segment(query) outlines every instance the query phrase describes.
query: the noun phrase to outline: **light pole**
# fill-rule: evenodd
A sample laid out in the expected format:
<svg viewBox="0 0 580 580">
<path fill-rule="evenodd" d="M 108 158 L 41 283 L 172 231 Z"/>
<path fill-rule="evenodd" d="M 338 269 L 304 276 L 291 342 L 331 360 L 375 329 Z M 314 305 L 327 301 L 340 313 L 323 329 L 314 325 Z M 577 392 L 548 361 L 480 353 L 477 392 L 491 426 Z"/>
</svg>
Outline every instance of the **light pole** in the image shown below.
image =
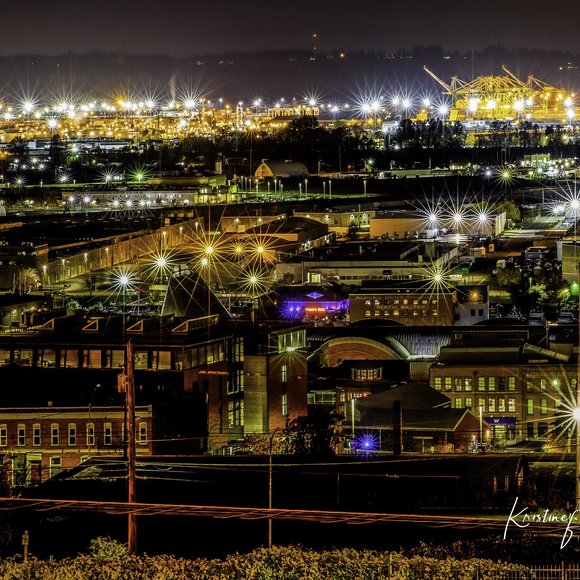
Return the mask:
<svg viewBox="0 0 580 580">
<path fill-rule="evenodd" d="M 272 454 L 273 442 L 276 432 L 280 430 L 278 426 L 273 432 L 270 438 L 269 447 L 269 461 L 268 494 L 268 509 L 271 510 L 272 508 L 272 497 L 273 471 Z M 268 519 L 268 548 L 272 548 L 272 519 L 270 516 Z"/>
<path fill-rule="evenodd" d="M 579 395 L 580 391 L 576 385 L 577 392 L 576 395 L 576 408 L 574 408 L 572 413 L 575 421 L 576 433 L 575 469 L 575 509 L 578 509 L 580 505 L 580 399 Z"/>
</svg>

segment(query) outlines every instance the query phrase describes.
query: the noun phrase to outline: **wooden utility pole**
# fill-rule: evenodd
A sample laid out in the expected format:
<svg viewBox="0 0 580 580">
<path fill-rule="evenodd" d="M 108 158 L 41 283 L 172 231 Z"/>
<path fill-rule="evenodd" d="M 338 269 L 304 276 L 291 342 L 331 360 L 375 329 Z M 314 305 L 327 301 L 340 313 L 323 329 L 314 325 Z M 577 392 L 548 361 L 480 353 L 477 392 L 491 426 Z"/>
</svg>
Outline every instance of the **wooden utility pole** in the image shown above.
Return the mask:
<svg viewBox="0 0 580 580">
<path fill-rule="evenodd" d="M 128 340 L 127 345 L 126 378 L 126 403 L 127 425 L 127 466 L 128 500 L 129 504 L 136 502 L 136 454 L 135 411 L 135 396 L 134 373 L 133 348 L 132 342 Z M 128 513 L 128 549 L 129 553 L 134 554 L 137 548 L 137 533 L 136 514 Z"/>
</svg>

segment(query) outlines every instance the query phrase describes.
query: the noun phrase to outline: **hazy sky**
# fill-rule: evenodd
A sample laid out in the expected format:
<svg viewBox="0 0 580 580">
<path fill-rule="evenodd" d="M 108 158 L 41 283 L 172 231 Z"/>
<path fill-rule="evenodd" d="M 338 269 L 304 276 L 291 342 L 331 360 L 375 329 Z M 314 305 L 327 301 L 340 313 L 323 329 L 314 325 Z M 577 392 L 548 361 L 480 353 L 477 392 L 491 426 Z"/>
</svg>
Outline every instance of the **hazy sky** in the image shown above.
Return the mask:
<svg viewBox="0 0 580 580">
<path fill-rule="evenodd" d="M 0 55 L 23 53 L 103 52 L 118 51 L 180 55 L 237 50 L 251 51 L 265 49 L 308 48 L 311 44 L 311 33 L 318 32 L 321 49 L 394 49 L 435 43 L 448 48 L 475 49 L 491 44 L 501 43 L 508 47 L 555 48 L 580 53 L 577 29 L 580 13 L 580 2 L 561 0 L 540 3 L 529 0 L 487 0 L 476 2 L 453 0 L 426 1 L 370 0 L 359 2 L 340 0 L 253 0 L 103 0 L 91 1 L 71 0 L 30 0 L 19 2 L 5 0 L 0 3 Z"/>
</svg>

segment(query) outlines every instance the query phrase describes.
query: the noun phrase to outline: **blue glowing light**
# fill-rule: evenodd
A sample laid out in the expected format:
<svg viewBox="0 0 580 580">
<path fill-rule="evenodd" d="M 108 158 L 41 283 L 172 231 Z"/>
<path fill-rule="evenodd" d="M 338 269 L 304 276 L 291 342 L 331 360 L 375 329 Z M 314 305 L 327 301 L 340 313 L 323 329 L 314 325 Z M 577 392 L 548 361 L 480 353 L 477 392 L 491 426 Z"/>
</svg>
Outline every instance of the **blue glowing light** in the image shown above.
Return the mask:
<svg viewBox="0 0 580 580">
<path fill-rule="evenodd" d="M 352 442 L 352 447 L 359 453 L 372 453 L 378 450 L 380 445 L 379 435 L 372 433 L 365 433 L 356 436 Z"/>
</svg>

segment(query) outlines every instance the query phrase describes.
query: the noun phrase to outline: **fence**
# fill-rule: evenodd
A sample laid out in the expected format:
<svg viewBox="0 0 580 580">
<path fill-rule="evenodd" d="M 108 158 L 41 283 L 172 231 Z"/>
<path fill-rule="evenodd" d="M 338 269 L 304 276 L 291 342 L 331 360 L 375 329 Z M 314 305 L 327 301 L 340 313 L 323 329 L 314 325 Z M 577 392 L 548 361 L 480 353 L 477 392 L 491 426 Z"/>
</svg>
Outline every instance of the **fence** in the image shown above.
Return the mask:
<svg viewBox="0 0 580 580">
<path fill-rule="evenodd" d="M 525 566 L 526 571 L 509 571 L 503 572 L 478 570 L 472 571 L 449 571 L 449 580 L 549 580 L 580 580 L 580 564 L 567 564 L 563 562 L 559 564 Z M 389 578 L 396 580 L 433 580 L 441 578 L 441 571 L 431 571 L 423 563 L 409 565 L 404 571 L 394 564 L 390 569 Z"/>
</svg>

